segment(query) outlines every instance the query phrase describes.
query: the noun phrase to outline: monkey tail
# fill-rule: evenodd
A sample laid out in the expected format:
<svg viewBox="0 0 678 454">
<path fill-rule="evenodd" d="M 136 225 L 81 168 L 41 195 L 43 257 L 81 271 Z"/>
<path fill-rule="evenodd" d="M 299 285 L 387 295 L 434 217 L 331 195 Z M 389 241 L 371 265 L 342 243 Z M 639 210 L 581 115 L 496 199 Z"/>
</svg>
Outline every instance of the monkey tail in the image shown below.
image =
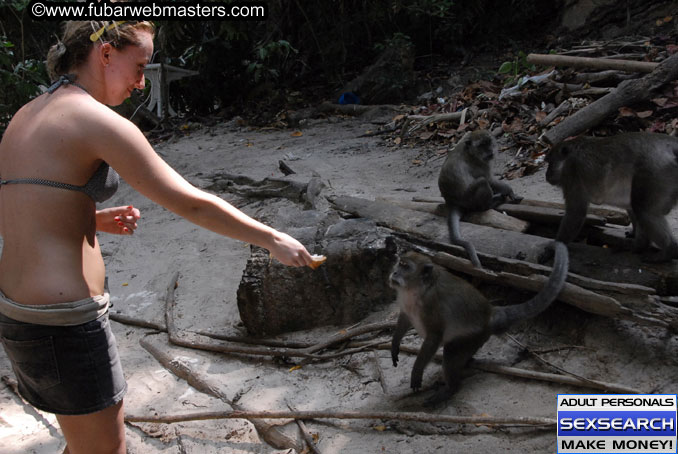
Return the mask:
<svg viewBox="0 0 678 454">
<path fill-rule="evenodd" d="M 553 245 L 555 252 L 555 257 L 551 275 L 545 286 L 536 296 L 524 303 L 511 306 L 495 307 L 490 323 L 490 328 L 493 333 L 500 333 L 506 330 L 514 323 L 536 316 L 548 307 L 557 297 L 564 285 L 568 271 L 568 250 L 564 243 L 555 240 Z"/>
<path fill-rule="evenodd" d="M 451 206 L 449 212 L 448 221 L 448 225 L 450 240 L 452 244 L 460 246 L 464 248 L 474 266 L 478 268 L 482 268 L 481 264 L 474 247 L 471 243 L 461 238 L 460 229 L 461 210 L 457 207 Z"/>
</svg>

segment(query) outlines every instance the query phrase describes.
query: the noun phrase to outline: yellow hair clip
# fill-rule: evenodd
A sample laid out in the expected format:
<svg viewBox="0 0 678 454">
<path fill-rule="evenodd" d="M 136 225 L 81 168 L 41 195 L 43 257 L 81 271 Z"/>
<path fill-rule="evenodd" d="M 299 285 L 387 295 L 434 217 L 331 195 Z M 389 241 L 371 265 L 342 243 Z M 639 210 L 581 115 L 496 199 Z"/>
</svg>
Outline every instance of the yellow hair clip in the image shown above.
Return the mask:
<svg viewBox="0 0 678 454">
<path fill-rule="evenodd" d="M 101 27 L 98 31 L 95 32 L 90 35 L 90 39 L 92 42 L 96 42 L 103 34 L 105 31 L 109 31 L 126 22 L 128 21 L 115 21 L 107 26 L 105 26 Z"/>
</svg>

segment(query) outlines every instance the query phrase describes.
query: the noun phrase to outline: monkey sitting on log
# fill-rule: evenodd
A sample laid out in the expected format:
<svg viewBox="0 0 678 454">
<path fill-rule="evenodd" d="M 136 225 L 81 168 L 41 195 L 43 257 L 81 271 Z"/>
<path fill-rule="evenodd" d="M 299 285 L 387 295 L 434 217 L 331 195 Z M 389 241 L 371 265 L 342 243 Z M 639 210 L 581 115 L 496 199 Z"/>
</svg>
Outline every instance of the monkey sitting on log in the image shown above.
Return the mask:
<svg viewBox="0 0 678 454">
<path fill-rule="evenodd" d="M 493 137 L 487 130 L 478 130 L 464 136 L 461 140 L 453 149 L 449 151 L 439 174 L 438 185 L 449 211 L 448 223 L 450 243 L 464 247 L 474 266 L 481 267 L 475 248 L 471 243 L 461 238 L 459 223 L 462 213 L 485 211 L 496 207 L 508 201 L 512 203 L 520 203 L 523 197 L 517 197 L 509 185 L 494 178 L 491 174 L 490 164 L 495 154 L 497 146 Z"/>
<path fill-rule="evenodd" d="M 426 256 L 417 252 L 409 251 L 401 255 L 390 276 L 390 286 L 396 290 L 400 313 L 392 341 L 391 350 L 393 365 L 397 366 L 401 340 L 406 332 L 412 325 L 424 340 L 411 372 L 411 388 L 415 390 L 421 388 L 424 368 L 431 360 L 442 343 L 443 347 L 443 369 L 446 386 L 427 401 L 425 405 L 435 405 L 449 398 L 456 390 L 461 379 L 461 371 L 479 348 L 494 334 L 502 333 L 515 323 L 536 316 L 548 307 L 557 297 L 564 285 L 568 270 L 568 249 L 563 243 L 554 242 L 555 260 L 551 275 L 543 289 L 531 299 L 524 303 L 510 306 L 494 306 L 473 286 L 465 280 L 452 274 L 443 267 L 435 264 Z"/>
<path fill-rule="evenodd" d="M 649 262 L 666 262 L 678 257 L 678 246 L 666 218 L 678 200 L 678 138 L 663 134 L 636 132 L 601 138 L 581 137 L 560 143 L 548 153 L 546 179 L 550 184 L 561 187 L 565 201 L 566 211 L 558 230 L 555 240 L 567 244 L 576 238 L 584 222 L 589 203 L 613 205 L 627 210 L 633 226 L 634 252 L 643 253 L 643 260 Z M 553 254 L 547 249 L 538 260 L 544 264 Z"/>
</svg>

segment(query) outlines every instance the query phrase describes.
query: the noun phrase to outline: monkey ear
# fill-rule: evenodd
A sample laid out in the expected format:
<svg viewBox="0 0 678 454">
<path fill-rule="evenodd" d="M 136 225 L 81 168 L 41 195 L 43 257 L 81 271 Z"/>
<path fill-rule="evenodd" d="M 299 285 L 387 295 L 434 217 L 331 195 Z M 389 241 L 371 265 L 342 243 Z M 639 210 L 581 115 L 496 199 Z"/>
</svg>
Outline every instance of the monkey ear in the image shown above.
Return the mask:
<svg viewBox="0 0 678 454">
<path fill-rule="evenodd" d="M 421 271 L 421 275 L 424 282 L 429 282 L 432 280 L 433 276 L 433 270 L 434 268 L 432 263 L 425 263 L 422 267 Z"/>
<path fill-rule="evenodd" d="M 388 254 L 396 255 L 398 252 L 398 246 L 396 242 L 395 237 L 391 235 L 390 235 L 385 238 L 385 249 Z"/>
</svg>

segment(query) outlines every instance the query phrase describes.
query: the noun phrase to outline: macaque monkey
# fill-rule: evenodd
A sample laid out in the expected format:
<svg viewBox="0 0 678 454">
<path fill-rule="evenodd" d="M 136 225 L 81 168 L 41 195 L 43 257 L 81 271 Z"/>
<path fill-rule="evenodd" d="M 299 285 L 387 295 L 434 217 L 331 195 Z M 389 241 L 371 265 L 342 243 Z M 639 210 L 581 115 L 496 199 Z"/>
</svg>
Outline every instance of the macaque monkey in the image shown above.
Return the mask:
<svg viewBox="0 0 678 454">
<path fill-rule="evenodd" d="M 452 274 L 442 267 L 433 263 L 426 255 L 411 251 L 401 255 L 390 276 L 390 286 L 396 290 L 400 313 L 392 341 L 391 351 L 393 364 L 397 366 L 401 340 L 411 324 L 424 340 L 411 373 L 411 388 L 415 390 L 421 388 L 424 369 L 436 353 L 440 345 L 444 345 L 443 368 L 446 386 L 427 401 L 426 405 L 434 405 L 449 398 L 456 390 L 461 379 L 461 371 L 479 348 L 494 334 L 502 333 L 515 323 L 538 315 L 552 303 L 563 288 L 568 272 L 568 248 L 560 242 L 554 242 L 555 260 L 551 275 L 543 289 L 535 296 L 525 303 L 509 306 L 494 306 L 473 286 L 465 280 Z"/>
<path fill-rule="evenodd" d="M 478 130 L 464 136 L 460 142 L 448 153 L 439 175 L 438 183 L 441 194 L 449 210 L 448 223 L 450 243 L 464 247 L 474 266 L 481 267 L 477 254 L 473 245 L 461 238 L 459 222 L 463 213 L 471 212 L 486 211 L 506 202 L 519 203 L 523 197 L 517 197 L 508 184 L 496 180 L 491 174 L 490 165 L 497 148 L 496 142 L 491 134 L 484 130 Z"/>
<path fill-rule="evenodd" d="M 678 200 L 678 138 L 662 134 L 639 132 L 621 134 L 605 138 L 581 137 L 560 143 L 548 153 L 546 179 L 551 184 L 562 188 L 565 201 L 566 212 L 557 232 L 556 240 L 568 244 L 577 236 L 584 222 L 589 203 L 611 205 L 626 209 L 632 222 L 634 240 L 633 251 L 643 253 L 643 260 L 650 262 L 666 262 L 678 257 L 678 246 L 666 218 Z M 550 258 L 550 252 L 546 250 L 539 259 L 543 263 Z"/>
</svg>

